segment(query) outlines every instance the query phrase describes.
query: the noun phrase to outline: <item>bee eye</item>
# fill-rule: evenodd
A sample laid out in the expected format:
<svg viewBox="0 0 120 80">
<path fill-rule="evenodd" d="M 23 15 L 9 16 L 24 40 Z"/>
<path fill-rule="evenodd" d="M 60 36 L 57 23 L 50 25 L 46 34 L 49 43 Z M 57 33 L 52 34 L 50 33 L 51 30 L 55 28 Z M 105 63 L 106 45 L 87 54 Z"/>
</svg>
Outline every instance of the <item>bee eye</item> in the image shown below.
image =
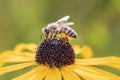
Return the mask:
<svg viewBox="0 0 120 80">
<path fill-rule="evenodd" d="M 49 30 L 47 29 L 45 29 L 46 34 L 49 34 Z"/>
</svg>

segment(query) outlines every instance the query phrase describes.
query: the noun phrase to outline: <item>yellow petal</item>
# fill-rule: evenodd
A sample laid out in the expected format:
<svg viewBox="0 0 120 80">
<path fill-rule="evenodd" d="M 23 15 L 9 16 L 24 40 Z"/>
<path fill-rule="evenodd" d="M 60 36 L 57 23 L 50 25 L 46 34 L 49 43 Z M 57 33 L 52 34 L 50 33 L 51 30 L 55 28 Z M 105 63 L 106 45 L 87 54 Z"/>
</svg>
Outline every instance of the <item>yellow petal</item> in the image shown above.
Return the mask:
<svg viewBox="0 0 120 80">
<path fill-rule="evenodd" d="M 5 66 L 7 67 L 0 68 L 0 75 L 2 75 L 6 73 L 18 70 L 23 69 L 27 67 L 36 65 L 36 63 L 34 62 L 28 62 L 26 63 L 17 64 L 10 66 Z"/>
<path fill-rule="evenodd" d="M 102 75 L 108 77 L 112 80 L 120 80 L 120 76 L 118 76 L 109 72 L 105 71 L 104 70 L 93 67 L 88 66 L 87 68 L 91 69 L 97 72 L 99 72 L 99 74 L 104 74 Z"/>
<path fill-rule="evenodd" d="M 71 47 L 73 47 L 75 54 L 80 54 L 81 52 L 82 51 L 80 46 L 78 45 L 74 45 Z"/>
<path fill-rule="evenodd" d="M 35 61 L 35 57 L 29 57 L 16 55 L 12 55 L 14 56 L 10 56 L 5 59 L 5 61 L 3 58 L 3 61 L 9 63 L 18 62 L 22 62 Z"/>
<path fill-rule="evenodd" d="M 81 57 L 86 58 L 91 58 L 93 56 L 93 52 L 91 48 L 87 45 L 84 45 L 81 50 L 81 54 L 80 52 Z"/>
<path fill-rule="evenodd" d="M 38 80 L 43 80 L 43 77 L 44 79 L 46 75 L 49 71 L 48 67 L 41 65 L 40 66 L 36 68 L 36 70 L 37 76 L 36 76 Z"/>
<path fill-rule="evenodd" d="M 37 49 L 37 44 L 31 43 L 29 44 L 21 43 L 17 45 L 14 50 L 19 52 L 26 51 L 30 51 L 35 52 L 36 47 Z"/>
<path fill-rule="evenodd" d="M 14 51 L 14 53 L 9 55 L 13 56 L 12 55 L 24 56 L 31 57 L 35 56 L 36 53 L 32 52 L 18 52 Z"/>
<path fill-rule="evenodd" d="M 1 67 L 6 63 L 2 61 L 2 60 L 4 56 L 1 52 L 0 55 L 0 67 Z"/>
<path fill-rule="evenodd" d="M 5 63 L 4 62 L 0 62 L 0 67 L 2 67 Z"/>
<path fill-rule="evenodd" d="M 30 71 L 23 74 L 11 80 L 36 80 L 38 80 L 34 78 L 36 78 L 36 74 L 38 73 L 35 73 L 35 69 L 31 70 Z"/>
<path fill-rule="evenodd" d="M 73 71 L 76 67 L 76 66 L 77 65 L 73 64 L 68 66 L 63 66 L 63 68 L 69 70 Z"/>
<path fill-rule="evenodd" d="M 85 71 L 89 73 L 94 74 L 100 76 L 102 76 L 110 80 L 116 80 L 120 79 L 120 77 L 111 73 L 108 72 L 101 69 L 95 68 L 96 67 L 86 66 L 75 66 L 81 70 Z"/>
<path fill-rule="evenodd" d="M 115 69 L 120 70 L 120 64 L 119 60 L 120 62 L 120 57 L 115 57 L 113 56 L 111 57 L 98 58 L 88 59 L 77 59 L 75 64 L 80 65 L 80 66 L 83 65 L 99 65 L 111 67 Z"/>
<path fill-rule="evenodd" d="M 5 51 L 0 54 L 0 58 L 1 60 L 6 57 L 14 53 L 15 52 L 11 50 L 7 50 Z"/>
<path fill-rule="evenodd" d="M 0 67 L 1 67 L 6 63 L 2 60 L 6 59 L 6 57 L 8 57 L 10 53 L 13 53 L 13 51 L 9 50 L 5 50 L 7 51 L 2 51 L 4 52 L 0 53 Z"/>
<path fill-rule="evenodd" d="M 65 80 L 81 80 L 80 77 L 76 76 L 78 75 L 76 74 L 72 71 L 68 69 L 64 68 L 66 69 L 62 68 L 61 71 L 62 75 L 64 79 Z"/>
<path fill-rule="evenodd" d="M 87 76 L 81 75 L 83 76 L 79 76 L 83 79 L 81 80 L 93 80 L 93 79 Z"/>
<path fill-rule="evenodd" d="M 6 63 L 2 60 L 4 60 L 12 53 L 14 52 L 10 50 L 5 50 L 7 51 L 2 51 L 4 52 L 0 53 L 0 67 L 1 67 Z"/>
<path fill-rule="evenodd" d="M 17 45 L 16 46 L 14 49 L 16 51 L 20 52 L 24 50 L 24 48 L 25 50 L 27 45 L 25 43 L 21 43 Z"/>
<path fill-rule="evenodd" d="M 93 55 L 92 49 L 87 45 L 85 45 L 82 47 L 81 47 L 78 45 L 74 45 L 72 46 L 75 52 L 75 54 L 81 54 L 79 55 L 83 58 L 91 58 Z"/>
<path fill-rule="evenodd" d="M 62 78 L 60 70 L 56 68 L 50 68 L 49 71 L 46 76 L 45 80 L 62 80 Z"/>
<path fill-rule="evenodd" d="M 81 65 L 107 65 L 105 66 L 112 64 L 120 64 L 119 60 L 120 62 L 120 57 L 117 57 L 111 56 L 109 57 L 98 58 L 86 59 L 76 59 L 76 64 Z"/>
<path fill-rule="evenodd" d="M 29 43 L 27 46 L 28 49 L 34 52 L 37 50 L 35 50 L 38 46 L 38 45 L 33 43 Z"/>
<path fill-rule="evenodd" d="M 31 54 L 30 52 L 21 52 L 23 53 L 20 52 L 8 51 L 3 55 L 5 56 L 1 56 L 0 58 L 2 62 L 26 62 L 35 60 L 35 56 L 34 58 L 35 54 Z M 9 54 L 8 55 L 8 53 L 9 53 Z M 6 54 L 7 55 L 5 55 L 5 54 Z"/>
<path fill-rule="evenodd" d="M 110 64 L 107 66 L 114 68 L 118 70 L 120 70 L 120 64 Z"/>
<path fill-rule="evenodd" d="M 92 79 L 93 80 L 111 80 L 107 78 L 106 78 L 102 76 L 101 76 L 88 72 L 81 69 L 75 69 L 74 71 L 80 76 L 81 76 Z M 88 80 L 89 80 L 89 79 L 88 78 Z"/>
</svg>

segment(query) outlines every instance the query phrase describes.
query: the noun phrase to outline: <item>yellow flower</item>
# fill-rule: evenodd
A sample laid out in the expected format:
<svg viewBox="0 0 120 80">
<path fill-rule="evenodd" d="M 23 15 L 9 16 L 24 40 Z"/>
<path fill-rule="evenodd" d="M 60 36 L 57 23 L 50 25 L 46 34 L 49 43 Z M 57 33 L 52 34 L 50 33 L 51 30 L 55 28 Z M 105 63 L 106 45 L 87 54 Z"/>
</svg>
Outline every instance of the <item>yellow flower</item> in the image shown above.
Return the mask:
<svg viewBox="0 0 120 80">
<path fill-rule="evenodd" d="M 13 65 L 2 67 L 4 68 L 0 68 L 0 75 L 2 75 L 6 73 L 22 69 L 32 67 L 31 70 L 11 80 L 64 80 L 86 80 L 120 80 L 120 76 L 118 76 L 116 75 L 101 69 L 94 66 L 107 66 L 112 67 L 116 69 L 120 69 L 120 57 L 113 57 L 115 56 L 99 58 L 81 59 L 75 59 L 73 54 L 66 53 L 63 55 L 55 58 L 57 59 L 55 60 L 62 59 L 62 60 L 59 61 L 64 61 L 68 60 L 68 63 L 60 62 L 56 63 L 56 61 L 49 61 L 54 59 L 50 59 L 47 57 L 53 58 L 57 55 L 58 55 L 60 51 L 58 51 L 58 48 L 62 52 L 64 53 L 63 51 L 68 52 L 72 51 L 71 52 L 74 53 L 72 50 L 72 47 L 67 43 L 67 47 L 65 47 L 66 45 L 58 45 L 58 40 L 52 40 L 51 42 L 47 41 L 42 42 L 38 48 L 36 45 L 24 44 L 25 43 L 20 44 L 15 47 L 14 51 L 8 51 L 6 56 L 2 57 L 2 61 L 8 63 L 18 63 Z M 43 54 L 49 51 L 51 51 L 50 54 Z M 69 55 L 72 55 L 69 57 L 73 58 L 74 59 L 67 59 Z M 51 43 L 52 44 L 57 47 L 51 47 Z M 59 52 L 53 55 L 54 51 L 55 51 Z M 67 50 L 64 48 L 68 48 Z M 65 57 L 63 58 L 62 56 L 63 56 Z M 48 50 L 43 50 L 46 49 Z M 37 53 L 38 55 L 35 54 Z M 59 48 L 60 46 L 60 49 Z M 40 53 L 42 54 L 39 54 Z M 51 57 L 52 56 L 54 57 Z M 66 57 L 67 55 L 67 58 Z M 70 60 L 72 61 L 69 61 Z M 49 62 L 46 62 L 47 61 Z M 44 63 L 45 62 L 47 63 Z M 61 64 L 58 64 L 59 63 Z M 114 65 L 116 66 L 113 66 Z"/>
</svg>

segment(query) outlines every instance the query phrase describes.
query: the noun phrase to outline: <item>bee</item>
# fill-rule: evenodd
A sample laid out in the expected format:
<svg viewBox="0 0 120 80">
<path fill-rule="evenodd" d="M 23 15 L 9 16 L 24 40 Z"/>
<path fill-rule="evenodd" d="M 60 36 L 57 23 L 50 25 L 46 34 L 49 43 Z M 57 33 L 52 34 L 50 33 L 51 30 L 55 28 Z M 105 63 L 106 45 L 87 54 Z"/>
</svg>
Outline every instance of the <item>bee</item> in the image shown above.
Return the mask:
<svg viewBox="0 0 120 80">
<path fill-rule="evenodd" d="M 66 16 L 62 18 L 55 22 L 49 24 L 45 27 L 43 27 L 42 31 L 44 35 L 45 33 L 45 38 L 47 39 L 51 39 L 56 37 L 58 33 L 59 34 L 63 34 L 62 33 L 69 37 L 73 38 L 77 38 L 77 33 L 71 28 L 69 27 L 75 23 L 71 22 L 67 22 L 69 18 L 69 16 Z"/>
</svg>

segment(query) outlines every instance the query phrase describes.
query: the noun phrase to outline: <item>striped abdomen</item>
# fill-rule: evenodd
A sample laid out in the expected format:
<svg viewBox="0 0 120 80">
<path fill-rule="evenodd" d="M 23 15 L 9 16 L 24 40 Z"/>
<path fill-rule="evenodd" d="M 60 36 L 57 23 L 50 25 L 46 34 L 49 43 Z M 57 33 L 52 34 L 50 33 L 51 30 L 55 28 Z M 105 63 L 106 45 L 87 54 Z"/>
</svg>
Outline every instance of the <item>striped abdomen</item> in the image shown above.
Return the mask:
<svg viewBox="0 0 120 80">
<path fill-rule="evenodd" d="M 73 38 L 77 38 L 77 34 L 72 28 L 68 27 L 63 27 L 65 28 L 62 28 L 63 33 L 68 36 Z"/>
</svg>

